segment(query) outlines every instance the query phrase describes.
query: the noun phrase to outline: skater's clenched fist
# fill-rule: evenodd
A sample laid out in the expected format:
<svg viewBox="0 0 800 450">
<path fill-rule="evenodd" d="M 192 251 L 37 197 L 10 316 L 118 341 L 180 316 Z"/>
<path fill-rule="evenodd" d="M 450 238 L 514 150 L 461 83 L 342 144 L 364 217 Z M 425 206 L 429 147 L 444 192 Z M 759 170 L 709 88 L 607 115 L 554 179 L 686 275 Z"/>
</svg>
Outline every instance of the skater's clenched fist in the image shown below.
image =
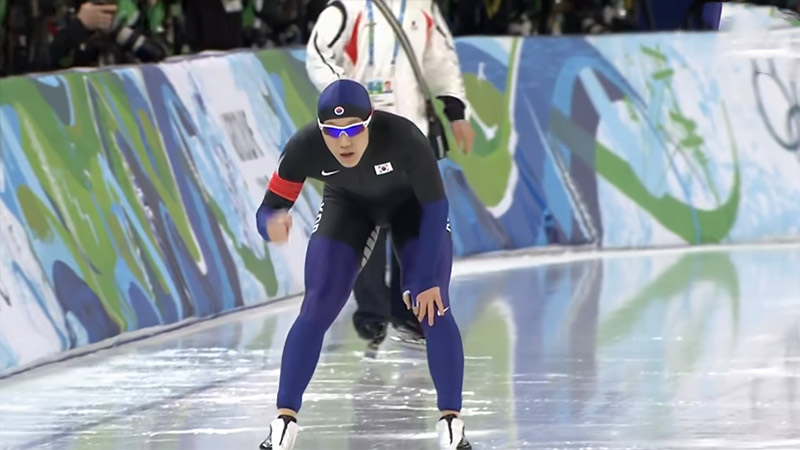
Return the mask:
<svg viewBox="0 0 800 450">
<path fill-rule="evenodd" d="M 270 241 L 275 242 L 282 243 L 287 241 L 292 223 L 292 217 L 285 211 L 277 211 L 271 214 L 267 220 L 267 231 Z"/>
</svg>

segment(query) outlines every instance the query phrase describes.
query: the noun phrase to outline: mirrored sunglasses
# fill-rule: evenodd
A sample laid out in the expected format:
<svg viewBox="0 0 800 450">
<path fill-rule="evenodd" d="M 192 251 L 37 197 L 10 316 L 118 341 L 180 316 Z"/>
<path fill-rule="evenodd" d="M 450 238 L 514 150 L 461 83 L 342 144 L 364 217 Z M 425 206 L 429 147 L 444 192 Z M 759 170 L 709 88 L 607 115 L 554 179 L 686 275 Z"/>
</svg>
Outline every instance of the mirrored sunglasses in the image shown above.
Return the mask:
<svg viewBox="0 0 800 450">
<path fill-rule="evenodd" d="M 345 126 L 337 126 L 325 124 L 318 121 L 318 124 L 321 131 L 331 137 L 339 139 L 343 133 L 344 134 L 351 138 L 356 136 L 363 132 L 368 126 L 371 120 L 372 116 L 370 116 L 365 121 Z"/>
</svg>

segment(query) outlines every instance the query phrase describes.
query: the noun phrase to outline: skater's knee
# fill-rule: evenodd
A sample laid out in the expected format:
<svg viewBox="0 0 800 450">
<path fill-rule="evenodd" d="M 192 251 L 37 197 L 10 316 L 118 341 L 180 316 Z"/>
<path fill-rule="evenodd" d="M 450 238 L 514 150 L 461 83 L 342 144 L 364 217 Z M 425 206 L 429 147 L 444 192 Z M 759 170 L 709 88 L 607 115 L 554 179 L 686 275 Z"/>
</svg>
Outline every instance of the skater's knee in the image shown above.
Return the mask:
<svg viewBox="0 0 800 450">
<path fill-rule="evenodd" d="M 427 317 L 422 320 L 421 327 L 424 335 L 429 339 L 432 335 L 443 334 L 451 335 L 453 331 L 458 332 L 457 325 L 449 309 L 447 310 L 443 316 L 436 316 L 433 325 L 429 324 Z"/>
<path fill-rule="evenodd" d="M 346 296 L 342 299 L 322 295 L 317 291 L 307 291 L 304 298 L 299 317 L 307 321 L 312 322 L 326 329 L 330 327 L 338 315 L 342 307 L 346 301 Z"/>
</svg>

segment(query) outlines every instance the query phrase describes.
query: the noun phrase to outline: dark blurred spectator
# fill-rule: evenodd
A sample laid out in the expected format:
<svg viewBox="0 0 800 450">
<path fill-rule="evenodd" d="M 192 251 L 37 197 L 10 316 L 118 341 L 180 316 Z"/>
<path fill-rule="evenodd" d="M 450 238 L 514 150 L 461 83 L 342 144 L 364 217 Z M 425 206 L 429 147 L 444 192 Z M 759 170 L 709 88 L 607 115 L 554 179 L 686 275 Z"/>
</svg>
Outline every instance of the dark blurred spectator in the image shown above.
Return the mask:
<svg viewBox="0 0 800 450">
<path fill-rule="evenodd" d="M 721 4 L 709 2 L 692 0 L 642 0 L 638 13 L 638 28 L 641 30 L 666 31 L 683 29 L 688 30 L 709 30 L 718 28 L 721 11 Z"/>
<path fill-rule="evenodd" d="M 6 44 L 7 28 L 5 20 L 7 16 L 8 8 L 8 0 L 0 0 L 0 77 L 5 76 L 6 62 Z"/>
<path fill-rule="evenodd" d="M 790 11 L 796 13 L 800 13 L 800 0 L 735 0 L 735 2 L 740 3 L 748 3 L 756 5 L 765 6 L 770 6 Z"/>
<path fill-rule="evenodd" d="M 0 69 L 0 73 L 6 75 L 48 69 L 48 56 L 50 37 L 46 24 L 46 20 L 53 9 L 51 2 L 45 2 L 38 0 L 16 0 L 7 4 L 6 9 L 4 27 L 4 64 Z"/>
<path fill-rule="evenodd" d="M 663 31 L 682 30 L 717 30 L 719 27 L 723 3 L 734 3 L 705 0 L 639 0 L 641 5 L 638 14 L 638 25 L 641 30 Z M 739 1 L 735 3 L 747 3 L 764 6 L 771 6 L 800 12 L 800 0 L 748 0 L 744 2 Z"/>
<path fill-rule="evenodd" d="M 168 56 L 168 49 L 159 30 L 163 31 L 165 5 L 159 0 L 17 0 L 10 4 L 8 12 L 4 67 L 2 71 L 4 75 L 54 70 L 80 66 L 94 66 L 159 61 Z"/>
<path fill-rule="evenodd" d="M 73 67 L 160 61 L 167 56 L 210 50 L 230 50 L 243 47 L 258 48 L 306 44 L 317 18 L 329 0 L 0 0 L 0 76 Z M 716 30 L 719 26 L 723 2 L 703 0 L 436 0 L 454 35 L 598 34 L 629 31 Z M 735 2 L 777 7 L 800 14 L 800 0 L 739 0 Z"/>
<path fill-rule="evenodd" d="M 508 33 L 508 26 L 512 19 L 513 12 L 520 9 L 510 0 L 448 0 L 443 2 L 449 14 L 452 30 L 455 35 L 502 35 Z"/>
<path fill-rule="evenodd" d="M 306 45 L 316 19 L 327 4 L 327 0 L 247 0 L 245 7 L 245 45 L 249 47 L 270 47 L 292 45 Z"/>
<path fill-rule="evenodd" d="M 106 33 L 110 32 L 114 24 L 117 11 L 117 4 L 99 4 L 91 2 L 85 2 L 77 5 L 77 13 L 64 14 L 56 20 L 57 28 L 50 47 L 50 59 L 52 68 L 65 68 L 77 66 L 87 66 L 100 65 L 102 56 L 106 51 L 107 42 Z"/>
<path fill-rule="evenodd" d="M 455 35 L 516 35 L 547 34 L 547 25 L 553 9 L 554 0 L 436 0 Z"/>
<path fill-rule="evenodd" d="M 64 68 L 78 66 L 86 66 L 157 62 L 168 56 L 167 45 L 159 34 L 162 24 L 163 16 L 164 4 L 159 0 L 74 0 L 71 8 L 57 22 L 57 28 L 50 47 L 51 65 L 55 68 Z"/>
<path fill-rule="evenodd" d="M 183 0 L 182 5 L 187 43 L 192 52 L 211 50 L 225 51 L 243 47 L 244 43 L 243 13 L 244 7 L 243 0 Z M 269 2 L 273 0 L 265 0 Z"/>
</svg>

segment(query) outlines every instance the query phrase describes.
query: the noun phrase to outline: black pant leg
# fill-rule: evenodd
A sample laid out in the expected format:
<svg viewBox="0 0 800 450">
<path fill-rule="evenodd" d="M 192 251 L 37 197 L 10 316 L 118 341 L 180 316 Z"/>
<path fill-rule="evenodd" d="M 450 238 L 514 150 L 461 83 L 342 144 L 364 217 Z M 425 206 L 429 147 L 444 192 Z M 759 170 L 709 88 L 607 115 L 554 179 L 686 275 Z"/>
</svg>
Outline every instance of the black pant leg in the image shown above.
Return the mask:
<svg viewBox="0 0 800 450">
<path fill-rule="evenodd" d="M 375 240 L 371 254 L 362 268 L 356 281 L 353 291 L 357 305 L 357 309 L 353 316 L 353 325 L 358 335 L 363 339 L 377 343 L 382 342 L 386 336 L 388 322 L 390 315 L 390 289 L 385 280 L 386 250 L 386 230 L 380 230 L 377 235 L 373 233 Z"/>
<path fill-rule="evenodd" d="M 390 288 L 386 284 L 385 280 L 386 254 L 386 230 L 381 229 L 371 254 L 358 276 L 354 289 L 354 293 L 358 308 L 358 312 L 380 318 L 385 321 L 389 318 L 390 312 Z"/>
<path fill-rule="evenodd" d="M 391 294 L 391 321 L 394 327 L 404 327 L 410 331 L 416 331 L 421 338 L 422 330 L 421 325 L 412 311 L 406 308 L 402 298 L 401 267 L 397 252 L 393 251 L 391 259 L 391 284 L 390 288 Z"/>
</svg>

